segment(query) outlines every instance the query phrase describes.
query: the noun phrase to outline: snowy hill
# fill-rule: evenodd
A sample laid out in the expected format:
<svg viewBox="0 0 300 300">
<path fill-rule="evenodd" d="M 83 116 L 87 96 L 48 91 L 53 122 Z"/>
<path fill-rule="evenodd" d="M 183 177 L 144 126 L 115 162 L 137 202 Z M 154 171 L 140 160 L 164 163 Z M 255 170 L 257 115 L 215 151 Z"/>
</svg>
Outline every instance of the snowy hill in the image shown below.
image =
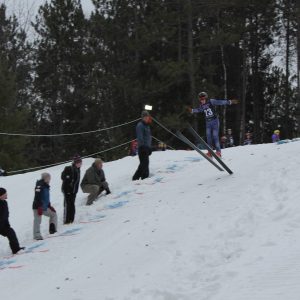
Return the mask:
<svg viewBox="0 0 300 300">
<path fill-rule="evenodd" d="M 299 188 L 300 176 L 300 141 L 281 145 L 273 144 L 233 148 L 223 151 L 224 161 L 236 172 L 231 176 L 217 170 L 194 152 L 184 151 L 171 151 L 153 154 L 151 161 L 152 178 L 134 184 L 130 179 L 137 165 L 137 158 L 128 157 L 105 165 L 105 171 L 114 194 L 102 197 L 91 207 L 84 206 L 85 195 L 80 193 L 77 200 L 77 223 L 69 226 L 62 226 L 63 205 L 60 176 L 63 166 L 49 169 L 52 176 L 52 203 L 57 209 L 60 221 L 59 234 L 54 238 L 47 238 L 41 242 L 32 242 L 32 209 L 33 187 L 41 172 L 37 172 L 0 179 L 1 185 L 8 189 L 11 225 L 16 231 L 22 245 L 28 246 L 32 252 L 10 258 L 5 258 L 10 252 L 5 238 L 0 237 L 0 281 L 1 299 L 12 300 L 42 299 L 123 300 L 128 299 L 153 300 L 300 300 L 300 192 Z M 47 237 L 48 226 L 45 218 L 42 225 L 44 237 Z M 84 171 L 93 161 L 89 159 L 84 161 Z"/>
</svg>

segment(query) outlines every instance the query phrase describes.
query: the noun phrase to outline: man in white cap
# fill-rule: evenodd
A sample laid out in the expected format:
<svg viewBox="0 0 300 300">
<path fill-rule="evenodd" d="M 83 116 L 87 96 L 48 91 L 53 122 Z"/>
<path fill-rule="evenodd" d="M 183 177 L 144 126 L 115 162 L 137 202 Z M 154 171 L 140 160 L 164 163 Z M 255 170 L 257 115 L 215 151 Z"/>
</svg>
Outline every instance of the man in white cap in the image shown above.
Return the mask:
<svg viewBox="0 0 300 300">
<path fill-rule="evenodd" d="M 10 247 L 12 251 L 13 255 L 17 253 L 21 250 L 25 249 L 24 247 L 20 247 L 16 234 L 14 230 L 10 225 L 9 220 L 9 211 L 7 201 L 7 192 L 5 188 L 0 188 L 0 235 L 4 236 L 5 238 L 6 236 L 9 241 Z"/>
</svg>

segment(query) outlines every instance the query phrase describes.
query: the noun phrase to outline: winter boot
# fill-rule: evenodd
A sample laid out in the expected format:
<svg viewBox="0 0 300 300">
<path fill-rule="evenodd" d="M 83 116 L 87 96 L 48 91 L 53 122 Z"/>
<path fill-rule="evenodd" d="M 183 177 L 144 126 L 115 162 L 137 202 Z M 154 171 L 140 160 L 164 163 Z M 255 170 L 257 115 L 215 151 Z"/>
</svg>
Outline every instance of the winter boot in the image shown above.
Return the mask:
<svg viewBox="0 0 300 300">
<path fill-rule="evenodd" d="M 49 227 L 49 233 L 51 234 L 55 234 L 57 231 L 55 227 L 55 224 L 51 223 Z"/>
<path fill-rule="evenodd" d="M 219 158 L 222 158 L 221 151 L 217 151 L 216 154 Z"/>
<path fill-rule="evenodd" d="M 17 254 L 19 251 L 24 250 L 25 250 L 25 247 L 21 247 L 17 250 L 13 251 L 13 254 Z"/>
</svg>

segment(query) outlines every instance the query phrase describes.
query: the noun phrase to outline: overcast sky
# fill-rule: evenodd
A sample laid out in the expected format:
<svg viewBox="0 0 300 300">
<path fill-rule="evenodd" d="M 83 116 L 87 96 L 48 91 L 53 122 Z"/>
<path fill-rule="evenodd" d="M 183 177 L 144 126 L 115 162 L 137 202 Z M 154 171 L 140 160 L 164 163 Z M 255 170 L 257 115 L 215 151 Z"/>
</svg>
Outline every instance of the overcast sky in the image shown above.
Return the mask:
<svg viewBox="0 0 300 300">
<path fill-rule="evenodd" d="M 7 12 L 9 15 L 14 14 L 17 16 L 18 20 L 21 25 L 26 31 L 29 37 L 29 38 L 33 38 L 35 34 L 34 29 L 30 26 L 30 22 L 34 20 L 40 6 L 46 2 L 46 0 L 0 0 L 0 4 L 5 4 L 7 8 Z M 81 0 L 82 6 L 85 14 L 88 16 L 94 8 L 93 3 L 92 5 L 92 0 Z"/>
<path fill-rule="evenodd" d="M 47 1 L 45 0 L 0 0 L 0 3 L 5 3 L 8 8 L 9 12 L 15 12 L 17 15 L 20 11 L 25 10 L 29 10 L 34 11 L 35 14 L 38 10 L 38 7 Z M 93 8 L 92 1 L 90 0 L 82 0 L 81 2 L 85 13 L 89 14 L 90 12 Z"/>
</svg>

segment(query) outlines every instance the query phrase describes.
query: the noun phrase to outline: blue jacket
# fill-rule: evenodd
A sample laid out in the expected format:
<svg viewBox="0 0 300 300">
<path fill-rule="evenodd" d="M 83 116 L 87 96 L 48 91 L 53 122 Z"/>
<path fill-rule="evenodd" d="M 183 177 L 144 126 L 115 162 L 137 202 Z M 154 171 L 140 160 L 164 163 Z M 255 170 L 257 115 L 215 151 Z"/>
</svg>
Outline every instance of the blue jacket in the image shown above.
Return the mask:
<svg viewBox="0 0 300 300">
<path fill-rule="evenodd" d="M 280 136 L 274 133 L 272 136 L 272 142 L 275 143 L 279 141 L 280 141 Z"/>
<path fill-rule="evenodd" d="M 37 209 L 40 207 L 42 207 L 45 212 L 50 206 L 51 205 L 50 200 L 50 186 L 43 180 L 38 180 L 35 187 L 35 195 L 33 203 L 33 209 Z"/>
<path fill-rule="evenodd" d="M 219 117 L 216 111 L 215 106 L 218 106 L 231 105 L 231 101 L 229 100 L 223 100 L 209 99 L 204 105 L 200 104 L 200 105 L 198 108 L 192 109 L 192 113 L 199 113 L 204 112 L 205 114 L 206 121 L 210 121 Z"/>
<path fill-rule="evenodd" d="M 152 140 L 151 130 L 149 125 L 144 123 L 145 122 L 141 121 L 137 124 L 136 129 L 136 133 L 137 137 L 138 145 L 139 148 L 143 146 L 150 148 L 151 148 Z"/>
</svg>

